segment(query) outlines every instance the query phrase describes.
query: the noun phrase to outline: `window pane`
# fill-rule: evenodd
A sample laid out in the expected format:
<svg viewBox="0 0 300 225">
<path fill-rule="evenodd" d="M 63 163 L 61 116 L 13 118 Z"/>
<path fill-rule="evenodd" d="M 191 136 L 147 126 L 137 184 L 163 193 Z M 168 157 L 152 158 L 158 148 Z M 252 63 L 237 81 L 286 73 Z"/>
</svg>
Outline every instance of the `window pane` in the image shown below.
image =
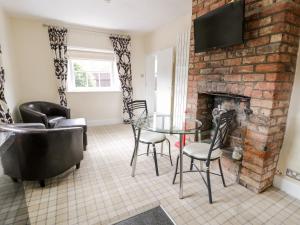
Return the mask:
<svg viewBox="0 0 300 225">
<path fill-rule="evenodd" d="M 99 77 L 100 73 L 89 73 L 88 76 L 88 87 L 99 87 Z"/>
<path fill-rule="evenodd" d="M 113 85 L 112 77 L 113 69 L 114 62 L 112 61 L 91 60 L 85 59 L 84 60 L 78 59 L 73 59 L 72 61 L 74 74 L 75 78 L 75 87 L 99 88 L 103 87 L 107 88 L 108 87 L 112 87 Z"/>
<path fill-rule="evenodd" d="M 100 81 L 101 87 L 110 87 L 111 85 L 111 77 L 109 73 L 101 73 L 100 76 Z"/>
<path fill-rule="evenodd" d="M 87 85 L 86 73 L 84 72 L 75 72 L 75 86 L 78 87 L 86 87 Z"/>
</svg>

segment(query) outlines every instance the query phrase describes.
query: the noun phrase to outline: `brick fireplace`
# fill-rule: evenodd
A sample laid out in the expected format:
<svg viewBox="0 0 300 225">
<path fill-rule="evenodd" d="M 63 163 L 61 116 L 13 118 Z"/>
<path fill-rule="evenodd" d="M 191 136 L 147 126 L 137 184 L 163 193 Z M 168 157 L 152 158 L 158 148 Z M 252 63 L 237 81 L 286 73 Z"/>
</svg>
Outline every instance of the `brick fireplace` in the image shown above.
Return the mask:
<svg viewBox="0 0 300 225">
<path fill-rule="evenodd" d="M 239 183 L 256 192 L 260 192 L 271 186 L 276 170 L 277 163 L 284 136 L 291 92 L 294 79 L 300 32 L 300 0 L 245 0 L 245 44 L 221 49 L 216 49 L 203 53 L 194 53 L 194 36 L 193 25 L 191 35 L 187 114 L 196 118 L 201 119 L 203 103 L 211 93 L 219 93 L 237 97 L 237 95 L 249 100 L 246 126 L 241 126 L 242 137 L 243 158 L 239 170 Z M 192 21 L 202 15 L 223 5 L 229 1 L 219 0 L 193 0 L 193 12 Z M 233 161 L 226 157 L 225 164 L 228 170 L 235 166 Z"/>
</svg>

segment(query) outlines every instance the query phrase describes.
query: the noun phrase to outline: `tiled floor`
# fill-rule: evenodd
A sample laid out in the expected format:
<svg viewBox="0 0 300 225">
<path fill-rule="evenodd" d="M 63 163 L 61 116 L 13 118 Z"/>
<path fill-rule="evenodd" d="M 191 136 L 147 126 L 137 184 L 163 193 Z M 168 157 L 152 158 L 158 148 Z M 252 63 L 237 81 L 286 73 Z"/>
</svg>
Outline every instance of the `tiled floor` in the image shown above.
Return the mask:
<svg viewBox="0 0 300 225">
<path fill-rule="evenodd" d="M 24 189 L 22 183 L 17 183 L 19 184 L 14 183 L 6 176 L 2 175 L 1 177 L 0 175 L 0 224 L 26 224 L 29 219 L 28 214 L 27 205 L 26 205 Z"/>
<path fill-rule="evenodd" d="M 300 224 L 300 201 L 296 200 L 279 190 L 272 188 L 262 194 L 254 194 L 243 187 L 227 180 L 229 187 L 223 188 L 220 177 L 212 178 L 213 196 L 214 204 L 208 204 L 207 191 L 205 186 L 198 174 L 184 174 L 184 200 L 178 200 L 178 180 L 175 186 L 171 184 L 174 170 L 167 157 L 158 157 L 159 163 L 160 176 L 156 177 L 152 158 L 144 156 L 138 158 L 136 177 L 132 178 L 129 163 L 133 147 L 131 128 L 126 125 L 116 125 L 114 126 L 98 127 L 89 129 L 89 144 L 88 149 L 84 154 L 84 159 L 79 170 L 72 169 L 60 176 L 46 181 L 46 188 L 40 188 L 36 182 L 25 182 L 25 199 L 31 224 L 109 224 L 147 210 L 156 206 L 161 205 L 175 222 L 179 225 L 213 224 L 251 224 L 255 225 L 264 224 Z M 0 212 L 0 217 L 6 217 L 7 224 L 14 222 L 7 210 L 3 209 Z M 174 162 L 178 150 L 172 149 Z"/>
</svg>

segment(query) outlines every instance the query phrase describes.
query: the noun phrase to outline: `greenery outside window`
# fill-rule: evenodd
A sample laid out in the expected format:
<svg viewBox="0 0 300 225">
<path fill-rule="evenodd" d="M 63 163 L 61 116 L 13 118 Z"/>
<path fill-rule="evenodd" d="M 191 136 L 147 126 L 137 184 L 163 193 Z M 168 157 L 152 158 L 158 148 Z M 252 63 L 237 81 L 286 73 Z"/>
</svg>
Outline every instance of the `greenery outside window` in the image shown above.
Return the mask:
<svg viewBox="0 0 300 225">
<path fill-rule="evenodd" d="M 117 72 L 115 59 L 113 53 L 104 52 L 96 51 L 98 52 L 86 51 L 70 50 L 69 63 L 68 92 L 78 92 L 101 91 L 120 91 L 120 85 Z"/>
</svg>

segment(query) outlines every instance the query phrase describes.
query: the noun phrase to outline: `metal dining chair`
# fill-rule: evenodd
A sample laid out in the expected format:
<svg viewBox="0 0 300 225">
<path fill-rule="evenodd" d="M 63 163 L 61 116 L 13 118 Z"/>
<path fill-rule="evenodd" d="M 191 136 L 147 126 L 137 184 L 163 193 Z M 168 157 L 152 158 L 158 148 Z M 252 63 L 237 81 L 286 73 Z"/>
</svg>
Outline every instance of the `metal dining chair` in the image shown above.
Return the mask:
<svg viewBox="0 0 300 225">
<path fill-rule="evenodd" d="M 211 184 L 210 179 L 210 174 L 221 176 L 222 182 L 224 187 L 226 187 L 225 180 L 224 178 L 220 159 L 222 154 L 221 148 L 224 146 L 230 125 L 233 119 L 235 114 L 235 110 L 231 110 L 221 114 L 217 119 L 217 124 L 213 138 L 210 144 L 208 143 L 201 143 L 197 142 L 189 144 L 183 148 L 183 154 L 191 158 L 190 170 L 184 172 L 184 173 L 189 172 L 199 172 L 208 190 L 209 200 L 210 205 L 212 202 Z M 218 160 L 219 169 L 221 174 L 210 172 L 210 165 L 211 161 L 216 161 L 214 160 Z M 177 158 L 175 172 L 173 180 L 173 185 L 175 182 L 178 168 L 179 156 Z M 194 163 L 194 159 L 200 161 L 200 168 Z M 202 173 L 206 173 L 206 181 L 202 174 Z M 204 169 L 201 162 L 205 162 L 205 167 Z M 194 166 L 197 170 L 192 170 Z"/>
<path fill-rule="evenodd" d="M 168 143 L 169 151 L 169 155 L 171 166 L 173 166 L 171 154 L 171 147 L 170 142 L 166 137 L 164 134 L 147 131 L 142 131 L 140 135 L 139 143 L 146 144 L 147 146 L 147 152 L 142 154 L 137 155 L 139 156 L 147 154 L 146 155 L 148 156 L 150 152 L 150 145 L 152 146 L 153 150 L 153 156 L 155 165 L 156 175 L 159 176 L 158 166 L 157 159 L 157 155 L 166 155 L 162 153 L 164 152 L 158 153 L 157 154 L 156 148 L 156 144 L 162 143 L 165 141 L 169 142 Z M 148 112 L 146 100 L 135 100 L 137 101 L 132 101 L 127 103 L 127 108 L 129 115 L 130 120 L 132 121 L 135 119 L 137 119 L 142 116 L 148 116 Z M 137 129 L 133 122 L 131 122 L 131 124 L 134 136 L 135 142 L 136 144 L 137 138 Z M 132 166 L 134 155 L 134 150 L 131 159 L 130 166 Z"/>
</svg>

